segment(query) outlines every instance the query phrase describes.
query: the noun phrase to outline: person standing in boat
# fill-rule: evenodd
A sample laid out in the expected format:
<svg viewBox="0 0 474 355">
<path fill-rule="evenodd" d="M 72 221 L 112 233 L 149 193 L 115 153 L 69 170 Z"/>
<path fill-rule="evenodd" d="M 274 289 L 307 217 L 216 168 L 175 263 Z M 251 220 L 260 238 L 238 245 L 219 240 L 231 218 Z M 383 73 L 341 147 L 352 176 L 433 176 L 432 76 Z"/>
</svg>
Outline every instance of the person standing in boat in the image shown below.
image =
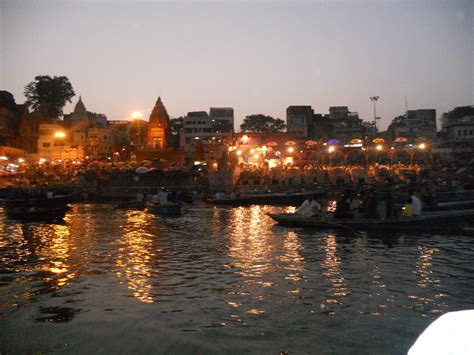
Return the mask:
<svg viewBox="0 0 474 355">
<path fill-rule="evenodd" d="M 162 188 L 160 192 L 158 194 L 158 203 L 163 205 L 168 203 L 168 197 L 169 195 L 165 188 Z"/>
<path fill-rule="evenodd" d="M 417 216 L 421 215 L 422 209 L 422 203 L 420 199 L 416 196 L 414 190 L 409 190 L 409 196 L 412 200 L 413 212 L 413 216 Z"/>
<path fill-rule="evenodd" d="M 315 216 L 320 214 L 321 210 L 321 206 L 316 200 L 314 195 L 312 195 L 307 199 L 297 208 L 296 213 L 300 214 L 304 216 L 309 217 Z"/>
</svg>

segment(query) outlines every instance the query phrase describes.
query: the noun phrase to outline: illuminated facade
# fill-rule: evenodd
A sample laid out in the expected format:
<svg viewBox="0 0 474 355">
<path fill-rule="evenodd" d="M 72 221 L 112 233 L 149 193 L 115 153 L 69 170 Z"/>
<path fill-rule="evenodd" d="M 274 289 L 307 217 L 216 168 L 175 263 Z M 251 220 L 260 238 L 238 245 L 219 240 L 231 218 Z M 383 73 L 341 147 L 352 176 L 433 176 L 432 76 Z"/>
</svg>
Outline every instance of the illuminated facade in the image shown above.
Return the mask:
<svg viewBox="0 0 474 355">
<path fill-rule="evenodd" d="M 157 101 L 150 116 L 147 133 L 147 144 L 149 148 L 154 148 L 163 149 L 168 146 L 170 127 L 170 123 L 169 116 L 166 109 L 161 100 L 159 96 Z"/>
</svg>

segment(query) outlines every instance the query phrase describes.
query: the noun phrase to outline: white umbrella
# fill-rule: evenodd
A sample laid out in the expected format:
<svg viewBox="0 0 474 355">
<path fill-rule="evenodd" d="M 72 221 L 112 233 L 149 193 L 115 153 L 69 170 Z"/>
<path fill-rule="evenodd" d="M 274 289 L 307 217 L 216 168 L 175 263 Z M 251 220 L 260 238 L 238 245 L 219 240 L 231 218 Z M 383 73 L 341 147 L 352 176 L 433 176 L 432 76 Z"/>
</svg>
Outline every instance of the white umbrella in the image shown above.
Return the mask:
<svg viewBox="0 0 474 355">
<path fill-rule="evenodd" d="M 141 174 L 146 173 L 148 172 L 148 168 L 141 166 L 142 167 L 138 167 L 135 171 L 137 172 L 135 173 Z"/>
</svg>

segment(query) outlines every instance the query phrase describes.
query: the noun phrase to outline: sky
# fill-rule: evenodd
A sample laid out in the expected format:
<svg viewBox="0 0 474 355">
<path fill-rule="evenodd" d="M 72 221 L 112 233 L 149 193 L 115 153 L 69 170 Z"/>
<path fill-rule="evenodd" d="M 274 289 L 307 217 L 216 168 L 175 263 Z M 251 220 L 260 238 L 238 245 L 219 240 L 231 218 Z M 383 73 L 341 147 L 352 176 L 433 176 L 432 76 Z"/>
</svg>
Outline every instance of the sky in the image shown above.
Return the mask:
<svg viewBox="0 0 474 355">
<path fill-rule="evenodd" d="M 140 111 L 147 119 L 159 95 L 171 117 L 178 117 L 190 111 L 208 111 L 210 107 L 234 107 L 236 129 L 247 115 L 260 113 L 286 119 L 286 108 L 291 105 L 311 105 L 317 113 L 327 113 L 330 106 L 347 106 L 366 121 L 372 121 L 374 114 L 370 96 L 379 96 L 377 111 L 382 129 L 386 128 L 393 118 L 404 113 L 406 102 L 409 109 L 436 108 L 438 117 L 457 106 L 474 104 L 473 75 L 473 22 L 474 6 L 472 1 L 402 0 L 364 1 L 360 0 L 288 1 L 213 1 L 13 0 L 0 0 L 0 89 L 10 91 L 18 103 L 22 103 L 24 87 L 38 75 L 67 76 L 77 95 L 63 112 L 70 113 L 80 94 L 89 111 L 107 114 L 108 120 L 131 119 L 131 112 Z"/>
</svg>

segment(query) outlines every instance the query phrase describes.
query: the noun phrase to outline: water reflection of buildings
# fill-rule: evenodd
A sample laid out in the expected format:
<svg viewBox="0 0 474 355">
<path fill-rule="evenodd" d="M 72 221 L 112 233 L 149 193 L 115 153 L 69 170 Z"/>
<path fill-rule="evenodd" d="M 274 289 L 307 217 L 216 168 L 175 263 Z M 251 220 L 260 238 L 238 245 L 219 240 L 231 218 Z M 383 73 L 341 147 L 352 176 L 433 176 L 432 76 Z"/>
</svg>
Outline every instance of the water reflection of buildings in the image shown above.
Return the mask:
<svg viewBox="0 0 474 355">
<path fill-rule="evenodd" d="M 152 241 L 153 235 L 147 232 L 147 223 L 151 216 L 145 212 L 141 211 L 128 211 L 126 214 L 126 222 L 121 226 L 122 232 L 121 238 L 119 242 L 118 255 L 116 263 L 117 268 L 116 273 L 119 279 L 125 276 L 128 287 L 133 292 L 133 296 L 142 302 L 147 303 L 154 303 L 151 293 L 152 286 L 150 280 L 152 273 L 150 263 L 154 255 L 154 247 Z"/>
</svg>

